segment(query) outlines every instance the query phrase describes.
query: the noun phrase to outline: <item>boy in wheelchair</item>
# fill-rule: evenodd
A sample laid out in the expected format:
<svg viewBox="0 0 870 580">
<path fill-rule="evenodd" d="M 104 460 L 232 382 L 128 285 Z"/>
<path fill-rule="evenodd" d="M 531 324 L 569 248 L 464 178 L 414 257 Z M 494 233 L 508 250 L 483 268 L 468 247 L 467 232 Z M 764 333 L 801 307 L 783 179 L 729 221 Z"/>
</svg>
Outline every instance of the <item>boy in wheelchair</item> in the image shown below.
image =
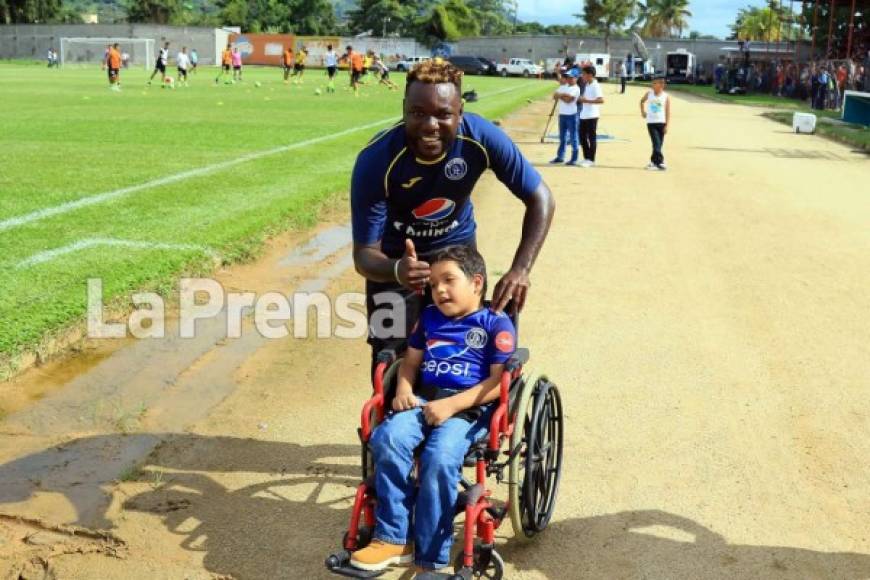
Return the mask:
<svg viewBox="0 0 870 580">
<path fill-rule="evenodd" d="M 401 367 L 391 413 L 372 434 L 370 445 L 374 460 L 377 501 L 373 539 L 368 546 L 353 553 L 350 562 L 356 568 L 371 571 L 383 570 L 392 564 L 408 564 L 413 561 L 420 572 L 442 568 L 448 565 L 461 469 L 464 457 L 470 446 L 485 435 L 494 407 L 491 403 L 499 399 L 499 385 L 504 364 L 515 351 L 516 333 L 513 323 L 504 313 L 496 313 L 483 305 L 486 288 L 486 272 L 484 260 L 474 248 L 454 245 L 441 251 L 431 261 L 430 286 L 434 303 L 423 310 L 409 340 Z M 419 465 L 416 483 L 411 476 L 415 463 L 415 451 L 419 451 Z"/>
</svg>

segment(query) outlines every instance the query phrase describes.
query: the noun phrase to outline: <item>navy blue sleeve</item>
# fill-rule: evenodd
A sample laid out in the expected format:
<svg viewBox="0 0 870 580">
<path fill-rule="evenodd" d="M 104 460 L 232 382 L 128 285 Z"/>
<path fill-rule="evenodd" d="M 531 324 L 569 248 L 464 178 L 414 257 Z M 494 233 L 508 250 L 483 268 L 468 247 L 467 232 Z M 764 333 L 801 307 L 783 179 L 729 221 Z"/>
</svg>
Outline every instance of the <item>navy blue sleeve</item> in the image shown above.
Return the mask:
<svg viewBox="0 0 870 580">
<path fill-rule="evenodd" d="M 501 182 L 505 184 L 515 196 L 521 199 L 525 199 L 531 196 L 541 183 L 542 177 L 520 151 L 514 142 L 499 128 L 490 122 L 478 116 L 472 116 L 469 120 L 474 133 L 478 135 L 488 154 L 490 167 Z"/>
<path fill-rule="evenodd" d="M 495 315 L 490 327 L 489 338 L 485 353 L 487 366 L 488 365 L 505 363 L 516 350 L 516 332 L 514 326 L 509 317 L 503 314 L 499 315 Z"/>
<path fill-rule="evenodd" d="M 351 190 L 350 196 L 351 201 L 352 234 L 354 243 L 369 245 L 381 240 L 383 236 L 387 208 L 385 191 L 383 183 L 385 175 L 379 169 L 381 164 L 376 161 L 376 157 L 371 150 L 364 150 L 357 158 L 352 175 Z"/>
</svg>

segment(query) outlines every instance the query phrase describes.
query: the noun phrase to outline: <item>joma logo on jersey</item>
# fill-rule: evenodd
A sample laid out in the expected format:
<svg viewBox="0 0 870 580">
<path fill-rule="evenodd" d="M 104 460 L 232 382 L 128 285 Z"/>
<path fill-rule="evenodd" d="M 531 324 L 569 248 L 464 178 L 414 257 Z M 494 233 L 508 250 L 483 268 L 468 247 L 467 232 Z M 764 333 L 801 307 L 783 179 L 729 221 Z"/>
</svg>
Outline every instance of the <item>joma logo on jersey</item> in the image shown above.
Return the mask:
<svg viewBox="0 0 870 580">
<path fill-rule="evenodd" d="M 442 220 L 446 218 L 452 213 L 455 206 L 455 202 L 446 198 L 435 198 L 429 200 L 412 210 L 412 215 L 417 219 L 432 222 Z"/>
</svg>

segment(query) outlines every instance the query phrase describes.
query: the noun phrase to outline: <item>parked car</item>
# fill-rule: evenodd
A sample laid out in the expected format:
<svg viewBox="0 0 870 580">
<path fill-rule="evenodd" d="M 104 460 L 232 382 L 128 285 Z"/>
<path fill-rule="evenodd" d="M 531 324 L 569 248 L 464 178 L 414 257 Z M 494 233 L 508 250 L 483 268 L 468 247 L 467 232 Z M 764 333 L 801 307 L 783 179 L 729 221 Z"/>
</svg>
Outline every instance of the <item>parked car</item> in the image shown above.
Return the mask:
<svg viewBox="0 0 870 580">
<path fill-rule="evenodd" d="M 449 62 L 462 71 L 467 74 L 478 75 L 483 75 L 488 74 L 489 68 L 486 64 L 480 61 L 477 57 L 469 56 L 463 56 L 459 55 L 449 57 Z"/>
<path fill-rule="evenodd" d="M 501 64 L 497 65 L 497 69 L 500 75 L 504 77 L 511 75 L 521 75 L 525 77 L 536 76 L 543 73 L 543 68 L 535 64 L 530 59 L 516 58 L 511 58 L 507 64 Z"/>
<path fill-rule="evenodd" d="M 427 61 L 431 59 L 431 57 L 425 56 L 415 56 L 411 57 L 407 57 L 396 64 L 396 70 L 405 72 L 409 71 L 412 67 L 421 62 Z"/>
<path fill-rule="evenodd" d="M 476 57 L 487 66 L 487 74 L 494 75 L 498 73 L 497 64 L 493 61 L 484 57 Z"/>
</svg>

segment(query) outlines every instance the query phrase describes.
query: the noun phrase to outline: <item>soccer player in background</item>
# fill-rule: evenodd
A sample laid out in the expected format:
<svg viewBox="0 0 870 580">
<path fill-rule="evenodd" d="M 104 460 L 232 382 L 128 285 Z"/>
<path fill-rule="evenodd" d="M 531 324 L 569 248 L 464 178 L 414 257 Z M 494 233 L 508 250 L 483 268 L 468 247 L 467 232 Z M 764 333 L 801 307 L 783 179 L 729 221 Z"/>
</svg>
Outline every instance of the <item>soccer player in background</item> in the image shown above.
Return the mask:
<svg viewBox="0 0 870 580">
<path fill-rule="evenodd" d="M 307 50 L 303 45 L 297 53 L 296 57 L 296 61 L 294 67 L 294 77 L 298 77 L 294 81 L 295 84 L 301 84 L 304 82 L 303 77 L 305 68 L 305 64 L 307 56 Z"/>
<path fill-rule="evenodd" d="M 294 67 L 294 61 L 295 63 L 293 48 L 289 44 L 285 49 L 283 53 L 283 66 L 284 84 L 289 84 L 289 78 L 291 71 Z"/>
<path fill-rule="evenodd" d="M 353 89 L 355 96 L 359 96 L 359 86 L 363 68 L 363 58 L 361 54 L 353 50 L 352 46 L 348 45 L 346 48 L 347 52 L 347 57 L 349 65 L 350 81 L 351 88 Z"/>
<path fill-rule="evenodd" d="M 191 60 L 187 52 L 186 46 L 181 48 L 183 49 L 176 55 L 176 63 L 179 83 L 183 86 L 189 86 L 188 81 L 188 70 L 190 66 Z"/>
<path fill-rule="evenodd" d="M 111 90 L 117 91 L 121 91 L 119 74 L 121 66 L 121 56 L 119 50 L 119 43 L 110 46 L 104 66 L 108 69 L 108 77 Z"/>
<path fill-rule="evenodd" d="M 237 46 L 233 48 L 231 55 L 231 59 L 233 71 L 233 81 L 242 81 L 242 57 L 239 51 Z"/>
<path fill-rule="evenodd" d="M 397 90 L 398 86 L 389 79 L 389 69 L 379 56 L 374 56 L 373 69 L 378 76 L 379 74 L 379 84 L 382 84 L 386 86 L 391 90 Z"/>
<path fill-rule="evenodd" d="M 148 82 L 149 86 L 157 73 L 160 72 L 161 76 L 161 83 L 165 83 L 166 75 L 166 68 L 169 58 L 169 48 L 170 44 L 168 40 L 160 50 L 155 64 L 155 68 Z"/>
<path fill-rule="evenodd" d="M 337 70 L 338 57 L 331 44 L 327 46 L 327 52 L 323 59 L 328 78 L 327 88 L 327 92 L 335 92 L 334 78 Z"/>
<path fill-rule="evenodd" d="M 215 84 L 218 84 L 221 78 L 228 74 L 230 74 L 232 61 L 232 55 L 231 46 L 228 42 L 225 49 L 222 51 L 221 60 L 221 69 L 218 75 L 215 79 Z"/>
<path fill-rule="evenodd" d="M 367 84 L 368 80 L 368 75 L 369 71 L 372 67 L 373 59 L 373 52 L 370 50 L 368 50 L 365 55 L 363 59 L 363 67 L 361 73 L 361 77 L 360 82 L 363 84 Z"/>
<path fill-rule="evenodd" d="M 198 61 L 198 55 L 197 50 L 193 47 L 190 54 L 190 61 L 191 65 L 190 70 L 191 73 L 195 73 L 197 69 Z"/>
</svg>

